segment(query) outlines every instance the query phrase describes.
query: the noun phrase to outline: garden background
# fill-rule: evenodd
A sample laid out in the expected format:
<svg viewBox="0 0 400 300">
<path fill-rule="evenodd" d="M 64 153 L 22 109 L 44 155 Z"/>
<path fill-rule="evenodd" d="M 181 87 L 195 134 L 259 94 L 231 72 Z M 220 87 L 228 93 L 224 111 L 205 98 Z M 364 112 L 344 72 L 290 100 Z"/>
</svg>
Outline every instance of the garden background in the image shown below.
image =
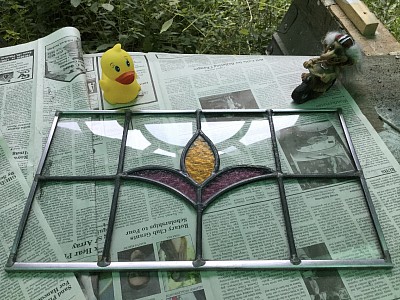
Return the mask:
<svg viewBox="0 0 400 300">
<path fill-rule="evenodd" d="M 81 33 L 82 42 L 85 53 L 102 52 L 119 41 L 127 51 L 192 53 L 223 54 L 264 54 L 273 34 L 290 5 L 291 0 L 123 0 L 117 1 L 105 0 L 0 0 L 0 37 L 3 45 L 13 45 L 35 40 L 65 26 L 75 26 Z M 400 0 L 363 0 L 370 9 L 396 38 L 400 41 Z"/>
</svg>

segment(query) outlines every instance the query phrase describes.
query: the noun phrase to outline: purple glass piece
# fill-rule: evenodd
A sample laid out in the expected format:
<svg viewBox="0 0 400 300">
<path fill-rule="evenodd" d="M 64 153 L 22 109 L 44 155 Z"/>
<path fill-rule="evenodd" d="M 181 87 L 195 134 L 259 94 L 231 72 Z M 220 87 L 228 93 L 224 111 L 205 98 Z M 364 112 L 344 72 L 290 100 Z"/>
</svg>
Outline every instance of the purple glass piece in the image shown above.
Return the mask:
<svg viewBox="0 0 400 300">
<path fill-rule="evenodd" d="M 215 195 L 223 190 L 243 181 L 263 175 L 271 173 L 272 171 L 268 169 L 262 168 L 242 167 L 238 167 L 233 169 L 228 170 L 219 174 L 209 182 L 207 184 L 202 191 L 202 202 L 206 203 Z"/>
<path fill-rule="evenodd" d="M 163 185 L 174 189 L 181 193 L 191 201 L 191 202 L 196 203 L 196 192 L 194 186 L 189 183 L 189 182 L 185 180 L 184 175 L 167 170 L 153 169 L 149 169 L 145 170 L 139 170 L 132 173 L 131 174 L 139 177 L 146 178 Z"/>
</svg>

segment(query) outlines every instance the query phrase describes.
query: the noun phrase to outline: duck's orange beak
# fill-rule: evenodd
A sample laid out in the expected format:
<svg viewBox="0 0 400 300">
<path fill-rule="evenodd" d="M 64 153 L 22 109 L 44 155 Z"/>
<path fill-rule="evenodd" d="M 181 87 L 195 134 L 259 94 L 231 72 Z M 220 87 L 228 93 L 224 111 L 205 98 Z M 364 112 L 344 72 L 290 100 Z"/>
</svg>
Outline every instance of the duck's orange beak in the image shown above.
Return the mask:
<svg viewBox="0 0 400 300">
<path fill-rule="evenodd" d="M 115 80 L 120 83 L 125 85 L 130 84 L 135 80 L 135 73 L 134 71 L 130 71 L 122 74 L 118 77 Z"/>
</svg>

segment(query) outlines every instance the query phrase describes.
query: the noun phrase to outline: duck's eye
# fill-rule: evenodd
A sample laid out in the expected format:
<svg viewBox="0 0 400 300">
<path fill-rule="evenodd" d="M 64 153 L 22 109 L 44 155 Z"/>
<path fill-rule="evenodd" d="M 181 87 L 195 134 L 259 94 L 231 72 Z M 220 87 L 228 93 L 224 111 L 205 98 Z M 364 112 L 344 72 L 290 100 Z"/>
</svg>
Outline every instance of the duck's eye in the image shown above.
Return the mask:
<svg viewBox="0 0 400 300">
<path fill-rule="evenodd" d="M 120 67 L 119 66 L 115 66 L 114 69 L 118 72 L 120 72 Z"/>
<path fill-rule="evenodd" d="M 130 67 L 130 63 L 127 59 L 126 61 L 126 65 L 129 67 Z"/>
</svg>

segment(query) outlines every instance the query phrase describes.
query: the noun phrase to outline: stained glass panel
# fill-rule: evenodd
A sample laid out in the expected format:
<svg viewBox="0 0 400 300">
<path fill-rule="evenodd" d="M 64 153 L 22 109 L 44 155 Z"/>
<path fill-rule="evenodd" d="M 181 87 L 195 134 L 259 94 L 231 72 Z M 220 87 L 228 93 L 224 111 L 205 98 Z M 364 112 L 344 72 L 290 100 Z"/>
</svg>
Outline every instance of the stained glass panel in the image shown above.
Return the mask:
<svg viewBox="0 0 400 300">
<path fill-rule="evenodd" d="M 359 267 L 388 268 L 393 266 L 363 173 L 342 114 L 339 110 L 291 110 L 151 111 L 135 112 L 127 111 L 61 112 L 57 113 L 34 180 L 10 255 L 6 270 L 142 270 L 222 269 L 226 268 L 251 269 L 355 268 Z M 29 234 L 22 235 L 27 227 L 30 231 L 29 210 L 37 202 L 47 214 L 45 218 L 55 231 L 63 228 L 62 218 L 52 217 L 52 203 L 58 199 L 64 205 L 80 205 L 88 210 L 83 215 L 64 220 L 74 228 L 65 237 L 86 251 L 96 245 L 94 258 L 99 256 L 98 261 L 91 261 L 91 254 L 83 259 L 66 256 L 67 262 L 38 262 L 18 253 L 29 244 Z M 343 229 L 343 237 L 330 238 L 330 230 L 336 225 Z M 153 251 L 149 260 L 132 258 L 139 251 L 144 255 L 145 248 Z M 83 244 L 77 233 L 93 232 L 93 237 Z M 334 193 L 339 189 L 358 196 L 345 199 Z M 311 255 L 313 249 L 327 249 L 321 256 Z M 348 212 L 359 216 L 357 223 L 347 217 Z M 347 202 L 339 212 L 337 202 Z M 313 226 L 315 220 L 322 224 L 327 224 L 320 227 Z M 227 234 L 232 239 L 220 238 L 221 233 Z M 45 188 L 53 188 L 53 193 L 47 193 Z M 16 258 L 22 258 L 28 262 L 21 262 Z M 275 247 L 262 247 L 267 244 Z"/>
</svg>

